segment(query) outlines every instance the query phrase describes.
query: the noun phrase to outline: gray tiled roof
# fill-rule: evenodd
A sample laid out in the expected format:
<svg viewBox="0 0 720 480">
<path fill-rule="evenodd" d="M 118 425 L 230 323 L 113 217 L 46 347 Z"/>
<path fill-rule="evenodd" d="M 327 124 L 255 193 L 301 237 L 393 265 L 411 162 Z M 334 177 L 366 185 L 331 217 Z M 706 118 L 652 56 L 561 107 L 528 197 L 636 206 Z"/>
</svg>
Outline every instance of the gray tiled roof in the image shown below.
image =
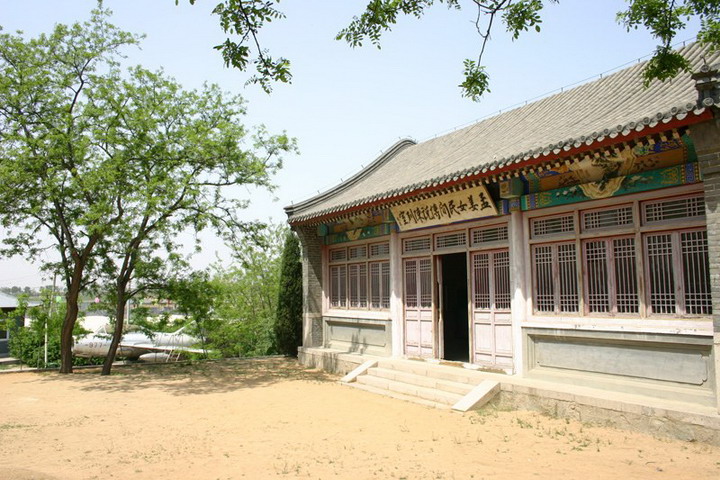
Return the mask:
<svg viewBox="0 0 720 480">
<path fill-rule="evenodd" d="M 606 137 L 641 129 L 658 123 L 699 113 L 705 109 L 696 105 L 698 95 L 694 81 L 688 73 L 664 83 L 654 81 L 648 89 L 643 87 L 642 74 L 643 62 L 608 76 L 487 119 L 452 133 L 417 144 L 407 140 L 398 142 L 370 165 L 350 179 L 324 193 L 286 208 L 290 222 L 299 222 L 379 201 L 467 176 L 516 164 L 547 154 L 594 143 Z M 715 65 L 720 59 L 720 52 L 710 53 L 698 44 L 692 44 L 679 50 L 690 60 L 694 72 L 704 64 Z"/>
</svg>

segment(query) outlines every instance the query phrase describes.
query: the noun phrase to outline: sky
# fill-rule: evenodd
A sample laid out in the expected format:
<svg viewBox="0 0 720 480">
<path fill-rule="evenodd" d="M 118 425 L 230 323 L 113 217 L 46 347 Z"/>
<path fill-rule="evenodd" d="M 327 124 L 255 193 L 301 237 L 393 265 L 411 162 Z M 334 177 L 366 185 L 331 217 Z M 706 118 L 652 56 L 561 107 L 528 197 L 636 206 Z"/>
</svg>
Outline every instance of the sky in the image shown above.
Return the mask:
<svg viewBox="0 0 720 480">
<path fill-rule="evenodd" d="M 490 91 L 478 104 L 462 97 L 458 84 L 462 82 L 462 63 L 465 58 L 476 58 L 482 41 L 475 30 L 472 2 L 459 12 L 436 4 L 421 20 L 401 17 L 392 31 L 383 34 L 381 50 L 369 45 L 354 49 L 333 37 L 362 11 L 368 0 L 284 0 L 278 5 L 287 18 L 274 22 L 261 32 L 261 42 L 275 57 L 283 56 L 291 60 L 292 84 L 276 84 L 270 96 L 255 85 L 244 86 L 250 74 L 224 67 L 220 54 L 212 48 L 226 39 L 212 10 L 218 0 L 197 0 L 195 5 L 182 0 L 104 0 L 104 5 L 115 13 L 110 21 L 124 30 L 147 35 L 139 48 L 126 49 L 125 65 L 140 65 L 153 70 L 162 69 L 189 90 L 207 83 L 218 83 L 225 91 L 242 95 L 247 106 L 246 126 L 265 125 L 271 133 L 286 132 L 297 139 L 300 152 L 286 157 L 282 171 L 275 177 L 276 190 L 272 193 L 242 189 L 233 193 L 253 201 L 243 218 L 285 222 L 283 207 L 308 198 L 334 186 L 360 170 L 401 138 L 424 141 L 618 69 L 650 55 L 658 43 L 645 30 L 627 32 L 614 18 L 627 2 L 620 0 L 569 0 L 545 6 L 541 33 L 527 32 L 514 42 L 498 22 L 483 59 L 490 75 Z M 26 38 L 51 31 L 55 24 L 85 21 L 96 4 L 95 0 L 0 0 L 0 24 L 5 32 L 23 31 Z M 38 270 L 43 259 L 0 259 L 0 286 L 38 286 L 50 283 Z M 227 263 L 229 250 L 209 235 L 201 236 L 204 252 L 193 259 L 193 266 L 201 268 L 218 259 Z M 694 24 L 678 36 L 678 41 L 691 40 L 698 30 Z"/>
</svg>

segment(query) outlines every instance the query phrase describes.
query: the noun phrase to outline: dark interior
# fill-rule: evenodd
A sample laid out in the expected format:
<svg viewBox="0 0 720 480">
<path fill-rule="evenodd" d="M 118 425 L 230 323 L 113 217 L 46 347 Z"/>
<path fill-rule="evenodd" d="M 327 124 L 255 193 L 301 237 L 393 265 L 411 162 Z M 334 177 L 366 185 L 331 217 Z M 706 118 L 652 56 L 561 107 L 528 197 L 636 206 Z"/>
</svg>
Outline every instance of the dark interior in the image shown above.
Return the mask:
<svg viewBox="0 0 720 480">
<path fill-rule="evenodd" d="M 465 253 L 443 255 L 441 259 L 442 267 L 443 325 L 444 359 L 448 360 L 469 362 L 468 304 L 467 287 L 467 265 Z"/>
</svg>

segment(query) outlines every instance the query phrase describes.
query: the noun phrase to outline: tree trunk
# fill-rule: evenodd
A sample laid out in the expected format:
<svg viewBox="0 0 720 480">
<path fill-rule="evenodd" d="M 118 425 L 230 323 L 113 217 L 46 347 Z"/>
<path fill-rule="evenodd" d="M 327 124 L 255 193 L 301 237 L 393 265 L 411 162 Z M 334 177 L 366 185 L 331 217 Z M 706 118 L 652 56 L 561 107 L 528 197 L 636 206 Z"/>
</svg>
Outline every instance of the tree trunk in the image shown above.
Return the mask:
<svg viewBox="0 0 720 480">
<path fill-rule="evenodd" d="M 75 266 L 66 299 L 66 312 L 61 331 L 61 361 L 60 372 L 65 374 L 72 373 L 73 357 L 72 353 L 73 341 L 73 332 L 79 310 L 78 302 L 79 298 L 81 281 L 84 268 L 84 262 L 78 261 Z"/>
<path fill-rule="evenodd" d="M 101 375 L 110 375 L 113 363 L 115 360 L 117 349 L 122 339 L 125 316 L 126 296 L 126 284 L 123 282 L 119 282 L 117 286 L 116 295 L 117 300 L 116 305 L 116 322 L 110 347 L 107 355 L 104 361 L 103 367 Z"/>
</svg>

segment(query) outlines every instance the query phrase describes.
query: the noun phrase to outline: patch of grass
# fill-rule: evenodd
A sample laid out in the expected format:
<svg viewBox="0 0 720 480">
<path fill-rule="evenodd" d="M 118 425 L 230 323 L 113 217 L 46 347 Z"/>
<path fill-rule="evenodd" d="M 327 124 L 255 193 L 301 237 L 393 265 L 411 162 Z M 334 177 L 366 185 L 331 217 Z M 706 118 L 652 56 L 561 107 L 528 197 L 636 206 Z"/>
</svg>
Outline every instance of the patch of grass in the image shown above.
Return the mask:
<svg viewBox="0 0 720 480">
<path fill-rule="evenodd" d="M 521 429 L 531 429 L 535 427 L 529 422 L 522 419 L 516 416 L 515 421 Z"/>
<path fill-rule="evenodd" d="M 0 425 L 0 431 L 12 430 L 17 429 L 21 429 L 30 428 L 34 426 L 32 425 L 25 424 L 11 423 L 3 423 L 1 424 Z"/>
</svg>

